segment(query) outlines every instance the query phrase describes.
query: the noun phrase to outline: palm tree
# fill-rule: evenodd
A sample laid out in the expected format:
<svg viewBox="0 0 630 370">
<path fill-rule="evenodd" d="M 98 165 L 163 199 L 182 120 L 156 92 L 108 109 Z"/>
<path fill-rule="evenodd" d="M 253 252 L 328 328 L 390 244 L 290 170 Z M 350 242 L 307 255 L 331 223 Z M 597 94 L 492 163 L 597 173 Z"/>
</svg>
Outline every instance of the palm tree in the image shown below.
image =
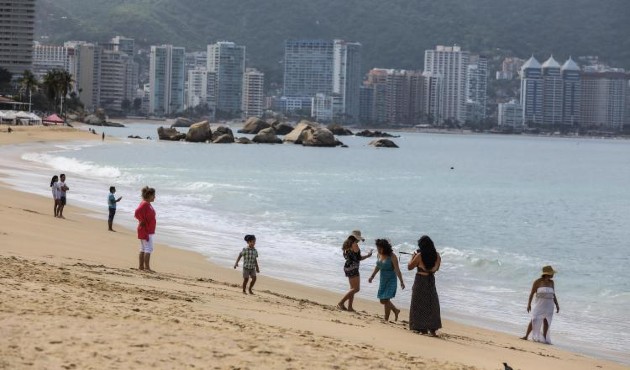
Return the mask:
<svg viewBox="0 0 630 370">
<path fill-rule="evenodd" d="M 29 70 L 24 70 L 22 76 L 19 80 L 20 89 L 21 93 L 28 91 L 29 95 L 29 112 L 31 111 L 32 97 L 32 92 L 37 90 L 39 87 L 39 82 L 35 75 Z"/>
<path fill-rule="evenodd" d="M 47 97 L 55 104 L 59 99 L 60 108 L 58 113 L 63 114 L 63 100 L 73 88 L 74 81 L 71 74 L 68 71 L 60 69 L 53 69 L 44 75 L 43 83 Z"/>
</svg>

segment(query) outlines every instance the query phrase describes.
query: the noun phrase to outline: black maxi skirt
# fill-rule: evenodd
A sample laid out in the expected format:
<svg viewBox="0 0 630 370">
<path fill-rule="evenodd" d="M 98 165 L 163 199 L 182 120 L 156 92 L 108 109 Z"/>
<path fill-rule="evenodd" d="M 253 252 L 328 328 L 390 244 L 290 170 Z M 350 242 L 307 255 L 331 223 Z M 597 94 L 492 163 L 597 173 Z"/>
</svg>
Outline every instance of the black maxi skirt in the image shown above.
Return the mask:
<svg viewBox="0 0 630 370">
<path fill-rule="evenodd" d="M 442 327 L 440 312 L 440 307 L 439 300 L 435 284 L 435 278 L 433 274 L 427 276 L 416 274 L 412 290 L 409 325 L 410 330 L 419 331 L 436 330 Z"/>
</svg>

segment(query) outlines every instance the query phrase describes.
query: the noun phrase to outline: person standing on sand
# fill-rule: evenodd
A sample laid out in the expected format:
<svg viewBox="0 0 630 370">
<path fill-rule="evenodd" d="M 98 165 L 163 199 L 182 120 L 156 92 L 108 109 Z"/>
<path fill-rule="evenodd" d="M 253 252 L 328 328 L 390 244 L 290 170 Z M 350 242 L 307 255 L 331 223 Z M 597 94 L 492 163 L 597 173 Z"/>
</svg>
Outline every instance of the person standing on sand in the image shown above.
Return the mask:
<svg viewBox="0 0 630 370">
<path fill-rule="evenodd" d="M 556 309 L 556 313 L 559 313 L 559 306 L 555 292 L 553 277 L 555 273 L 551 265 L 542 267 L 542 276 L 534 281 L 528 300 L 527 312 L 531 312 L 532 318 L 528 326 L 525 336 L 520 339 L 526 340 L 531 332 L 533 332 L 532 339 L 536 342 L 551 344 L 549 328 L 554 314 L 554 304 Z M 532 311 L 532 301 L 536 295 L 535 305 Z"/>
<path fill-rule="evenodd" d="M 61 174 L 56 186 L 59 202 L 57 208 L 57 217 L 59 218 L 66 219 L 63 215 L 63 210 L 66 204 L 66 192 L 71 189 L 66 185 L 65 181 L 66 177 L 65 174 Z"/>
<path fill-rule="evenodd" d="M 57 175 L 54 175 L 51 180 L 50 186 L 52 190 L 52 194 L 54 202 L 54 217 L 58 217 L 59 196 L 58 192 L 57 185 L 59 178 Z"/>
<path fill-rule="evenodd" d="M 143 199 L 135 211 L 134 216 L 138 220 L 137 233 L 141 243 L 139 255 L 139 270 L 144 270 L 149 272 L 153 272 L 150 267 L 150 258 L 153 251 L 153 241 L 156 228 L 156 213 L 151 204 L 155 199 L 155 189 L 147 186 L 142 189 L 142 199 Z"/>
<path fill-rule="evenodd" d="M 390 312 L 394 312 L 396 322 L 401 311 L 391 302 L 391 298 L 395 297 L 397 288 L 397 283 L 396 276 L 400 281 L 401 289 L 406 288 L 399 267 L 398 259 L 394 253 L 391 245 L 389 241 L 385 239 L 377 239 L 375 243 L 377 248 L 377 260 L 375 268 L 369 279 L 370 284 L 375 276 L 380 270 L 380 279 L 377 297 L 384 306 L 385 311 L 384 316 L 385 321 L 389 321 Z"/>
<path fill-rule="evenodd" d="M 418 331 L 422 334 L 430 333 L 431 336 L 437 336 L 436 331 L 442 327 L 439 300 L 435 284 L 435 279 L 434 274 L 439 270 L 441 262 L 441 258 L 439 254 L 436 250 L 433 242 L 427 235 L 423 235 L 418 241 L 419 250 L 413 255 L 411 260 L 408 264 L 408 270 L 417 269 L 414 284 L 412 288 L 412 293 L 410 311 L 409 328 L 413 331 Z"/>
<path fill-rule="evenodd" d="M 345 259 L 344 270 L 345 274 L 349 281 L 350 289 L 343 297 L 341 301 L 337 304 L 337 308 L 346 311 L 354 312 L 353 305 L 354 295 L 360 291 L 360 277 L 359 273 L 360 261 L 370 257 L 373 253 L 371 250 L 367 255 L 362 256 L 358 243 L 365 240 L 361 235 L 360 230 L 354 230 L 347 238 L 344 242 L 342 247 L 343 255 Z M 348 301 L 348 306 L 346 309 L 345 302 Z"/>
<path fill-rule="evenodd" d="M 108 209 L 109 213 L 108 220 L 108 231 L 110 231 L 114 232 L 113 227 L 113 221 L 116 211 L 116 203 L 120 201 L 121 201 L 122 197 L 115 198 L 114 193 L 115 195 L 116 189 L 113 185 L 109 189 L 110 193 L 108 197 Z"/>
<path fill-rule="evenodd" d="M 251 282 L 249 286 L 249 293 L 253 295 L 253 287 L 256 281 L 256 273 L 260 273 L 260 271 L 257 260 L 258 256 L 257 250 L 255 249 L 256 239 L 254 235 L 245 235 L 244 239 L 247 244 L 247 248 L 243 248 L 235 262 L 234 269 L 236 269 L 241 258 L 243 258 L 243 279 L 242 288 L 243 294 L 246 294 L 246 288 L 249 278 L 251 277 Z"/>
</svg>

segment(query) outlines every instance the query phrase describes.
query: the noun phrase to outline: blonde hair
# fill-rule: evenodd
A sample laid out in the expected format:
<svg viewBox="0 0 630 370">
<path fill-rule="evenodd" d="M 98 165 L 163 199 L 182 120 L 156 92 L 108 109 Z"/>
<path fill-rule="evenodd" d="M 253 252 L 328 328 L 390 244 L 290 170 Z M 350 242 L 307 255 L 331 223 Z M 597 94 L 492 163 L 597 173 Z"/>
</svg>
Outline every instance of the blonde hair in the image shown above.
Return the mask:
<svg viewBox="0 0 630 370">
<path fill-rule="evenodd" d="M 148 186 L 144 186 L 146 187 L 143 187 L 141 193 L 142 193 L 142 197 L 144 200 L 148 200 L 150 197 L 155 195 L 155 189 Z"/>
</svg>

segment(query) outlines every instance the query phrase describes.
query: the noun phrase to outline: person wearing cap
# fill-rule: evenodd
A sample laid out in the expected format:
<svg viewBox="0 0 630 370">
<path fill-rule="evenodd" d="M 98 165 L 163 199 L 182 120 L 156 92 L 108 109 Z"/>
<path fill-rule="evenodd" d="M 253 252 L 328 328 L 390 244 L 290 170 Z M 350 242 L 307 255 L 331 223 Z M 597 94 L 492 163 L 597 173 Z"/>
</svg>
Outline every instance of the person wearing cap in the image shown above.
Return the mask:
<svg viewBox="0 0 630 370">
<path fill-rule="evenodd" d="M 242 288 L 243 294 L 247 294 L 246 289 L 249 278 L 251 278 L 251 282 L 249 286 L 249 293 L 253 295 L 253 287 L 256 281 L 256 273 L 260 273 L 260 271 L 257 260 L 258 254 L 255 247 L 256 241 L 256 236 L 247 234 L 244 238 L 247 244 L 247 248 L 243 248 L 238 257 L 234 266 L 234 269 L 236 269 L 241 258 L 243 258 L 243 279 Z"/>
<path fill-rule="evenodd" d="M 555 292 L 553 277 L 556 271 L 550 266 L 544 266 L 542 269 L 542 276 L 534 281 L 529 297 L 527 308 L 527 312 L 531 312 L 532 317 L 529 324 L 525 336 L 520 339 L 527 340 L 530 333 L 533 333 L 532 339 L 536 342 L 551 344 L 549 328 L 554 314 L 554 304 L 557 313 L 559 313 L 559 306 Z M 536 299 L 532 310 L 532 301 L 535 295 Z"/>
<path fill-rule="evenodd" d="M 354 312 L 353 305 L 354 295 L 360 291 L 360 278 L 359 273 L 360 261 L 370 257 L 373 253 L 372 249 L 367 255 L 361 255 L 361 251 L 358 245 L 359 241 L 364 241 L 365 239 L 361 236 L 361 232 L 358 230 L 354 230 L 347 238 L 344 242 L 342 247 L 343 255 L 345 259 L 344 270 L 345 274 L 349 281 L 350 286 L 350 290 L 343 296 L 342 300 L 338 303 L 337 308 L 346 311 Z M 346 309 L 345 302 L 348 301 L 348 305 Z"/>
</svg>

